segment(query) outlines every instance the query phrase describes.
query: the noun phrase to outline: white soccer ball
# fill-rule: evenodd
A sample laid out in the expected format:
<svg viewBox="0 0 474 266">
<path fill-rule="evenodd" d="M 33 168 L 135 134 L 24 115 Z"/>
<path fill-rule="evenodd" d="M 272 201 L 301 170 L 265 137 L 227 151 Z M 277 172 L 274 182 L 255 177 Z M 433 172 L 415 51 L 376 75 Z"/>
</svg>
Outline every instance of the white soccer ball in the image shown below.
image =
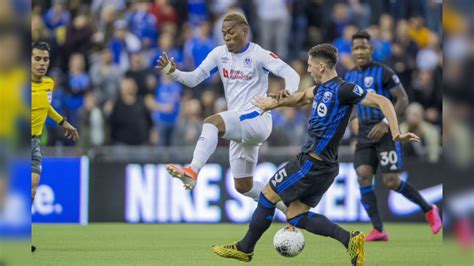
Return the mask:
<svg viewBox="0 0 474 266">
<path fill-rule="evenodd" d="M 304 248 L 305 244 L 304 236 L 302 232 L 298 228 L 290 226 L 287 226 L 277 231 L 274 237 L 273 242 L 275 248 L 278 253 L 283 256 L 288 257 L 294 257 L 301 253 Z"/>
</svg>

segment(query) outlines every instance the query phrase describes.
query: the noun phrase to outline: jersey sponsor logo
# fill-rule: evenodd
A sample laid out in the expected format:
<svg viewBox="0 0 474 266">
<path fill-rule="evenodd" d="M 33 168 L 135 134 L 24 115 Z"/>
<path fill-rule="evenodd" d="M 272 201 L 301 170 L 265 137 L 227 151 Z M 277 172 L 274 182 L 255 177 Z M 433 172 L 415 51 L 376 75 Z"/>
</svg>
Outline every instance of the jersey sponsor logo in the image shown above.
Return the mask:
<svg viewBox="0 0 474 266">
<path fill-rule="evenodd" d="M 372 86 L 374 82 L 374 78 L 370 76 L 366 77 L 365 76 L 364 81 L 365 87 L 368 88 L 372 87 Z"/>
<path fill-rule="evenodd" d="M 356 85 L 355 86 L 353 90 L 354 93 L 359 96 L 362 96 L 363 92 L 364 92 L 362 88 L 360 86 Z"/>
<path fill-rule="evenodd" d="M 332 96 L 332 93 L 330 92 L 325 92 L 323 96 L 323 102 L 325 103 L 329 102 Z"/>
<path fill-rule="evenodd" d="M 399 84 L 400 82 L 400 81 L 397 75 L 395 74 L 393 75 L 392 76 L 392 80 L 393 80 L 395 84 Z"/>
<path fill-rule="evenodd" d="M 324 103 L 320 103 L 317 108 L 317 112 L 320 117 L 322 117 L 326 116 L 327 112 L 327 107 Z"/>
<path fill-rule="evenodd" d="M 252 78 L 252 76 L 244 73 L 243 71 L 237 70 L 232 70 L 234 69 L 229 70 L 225 68 L 223 68 L 223 74 L 224 78 L 232 79 L 237 80 L 251 80 Z"/>
<path fill-rule="evenodd" d="M 251 58 L 245 58 L 244 63 L 244 67 L 251 68 L 252 64 L 251 66 Z"/>
<path fill-rule="evenodd" d="M 279 57 L 279 56 L 272 52 L 270 52 L 270 54 L 273 58 L 278 59 Z"/>
</svg>

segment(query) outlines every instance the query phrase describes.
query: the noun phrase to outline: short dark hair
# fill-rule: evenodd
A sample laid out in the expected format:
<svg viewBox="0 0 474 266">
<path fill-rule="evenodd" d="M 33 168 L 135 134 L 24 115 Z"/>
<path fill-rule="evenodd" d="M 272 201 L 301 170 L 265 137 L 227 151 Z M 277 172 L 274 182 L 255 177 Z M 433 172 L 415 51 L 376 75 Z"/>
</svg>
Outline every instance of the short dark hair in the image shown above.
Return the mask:
<svg viewBox="0 0 474 266">
<path fill-rule="evenodd" d="M 35 49 L 43 50 L 44 51 L 48 51 L 49 54 L 51 51 L 49 44 L 45 42 L 33 42 L 32 45 L 32 50 Z"/>
<path fill-rule="evenodd" d="M 310 57 L 316 58 L 320 58 L 324 60 L 328 66 L 330 68 L 334 68 L 337 63 L 338 53 L 338 52 L 337 48 L 333 46 L 334 45 L 327 43 L 323 43 L 325 44 L 320 44 L 315 46 L 310 49 L 308 53 Z"/>
<path fill-rule="evenodd" d="M 354 34 L 353 33 L 352 40 L 353 42 L 356 39 L 365 39 L 369 41 L 370 43 L 371 39 L 371 35 L 366 31 L 359 31 Z"/>
</svg>

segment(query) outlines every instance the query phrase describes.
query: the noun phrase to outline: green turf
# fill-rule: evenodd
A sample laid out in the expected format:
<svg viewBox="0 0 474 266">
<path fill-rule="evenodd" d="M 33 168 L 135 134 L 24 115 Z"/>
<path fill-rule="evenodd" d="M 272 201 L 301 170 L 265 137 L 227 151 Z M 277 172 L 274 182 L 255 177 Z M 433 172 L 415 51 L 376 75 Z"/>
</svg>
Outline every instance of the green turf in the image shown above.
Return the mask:
<svg viewBox="0 0 474 266">
<path fill-rule="evenodd" d="M 241 265 L 240 262 L 221 258 L 212 253 L 209 247 L 213 244 L 226 244 L 241 238 L 246 231 L 247 225 L 217 224 L 92 224 L 87 226 L 65 225 L 33 225 L 33 243 L 39 248 L 33 256 L 34 265 L 197 265 Z M 386 229 L 390 232 L 391 241 L 384 243 L 366 243 L 366 265 L 440 265 L 440 254 L 442 246 L 442 235 L 433 236 L 427 224 L 387 224 Z M 272 245 L 273 234 L 284 224 L 274 224 L 258 243 L 251 265 L 321 265 L 349 265 L 348 256 L 342 245 L 336 241 L 328 238 L 318 237 L 305 231 L 306 246 L 302 254 L 293 258 L 285 258 L 277 254 Z M 366 231 L 370 229 L 369 224 L 342 224 L 347 230 L 360 229 Z"/>
</svg>

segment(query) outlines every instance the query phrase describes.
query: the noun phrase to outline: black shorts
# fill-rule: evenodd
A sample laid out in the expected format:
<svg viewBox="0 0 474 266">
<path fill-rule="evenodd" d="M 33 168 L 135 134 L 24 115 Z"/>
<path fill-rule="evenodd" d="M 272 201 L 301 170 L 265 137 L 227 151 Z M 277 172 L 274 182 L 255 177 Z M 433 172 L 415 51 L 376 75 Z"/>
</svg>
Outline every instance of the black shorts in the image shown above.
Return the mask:
<svg viewBox="0 0 474 266">
<path fill-rule="evenodd" d="M 362 165 L 368 165 L 372 166 L 375 174 L 379 167 L 381 172 L 382 173 L 397 173 L 401 171 L 403 166 L 402 149 L 400 142 L 394 143 L 390 133 L 388 133 L 382 137 L 379 142 L 373 143 L 357 143 L 354 161 L 354 167 L 357 168 Z"/>
<path fill-rule="evenodd" d="M 269 181 L 272 188 L 281 198 L 284 203 L 288 206 L 292 202 L 299 200 L 303 203 L 309 206 L 314 207 L 318 204 L 324 194 L 333 182 L 339 171 L 339 165 L 336 163 L 328 163 L 317 160 L 304 153 L 300 153 L 296 158 L 288 162 L 283 168 L 279 169 Z"/>
</svg>

